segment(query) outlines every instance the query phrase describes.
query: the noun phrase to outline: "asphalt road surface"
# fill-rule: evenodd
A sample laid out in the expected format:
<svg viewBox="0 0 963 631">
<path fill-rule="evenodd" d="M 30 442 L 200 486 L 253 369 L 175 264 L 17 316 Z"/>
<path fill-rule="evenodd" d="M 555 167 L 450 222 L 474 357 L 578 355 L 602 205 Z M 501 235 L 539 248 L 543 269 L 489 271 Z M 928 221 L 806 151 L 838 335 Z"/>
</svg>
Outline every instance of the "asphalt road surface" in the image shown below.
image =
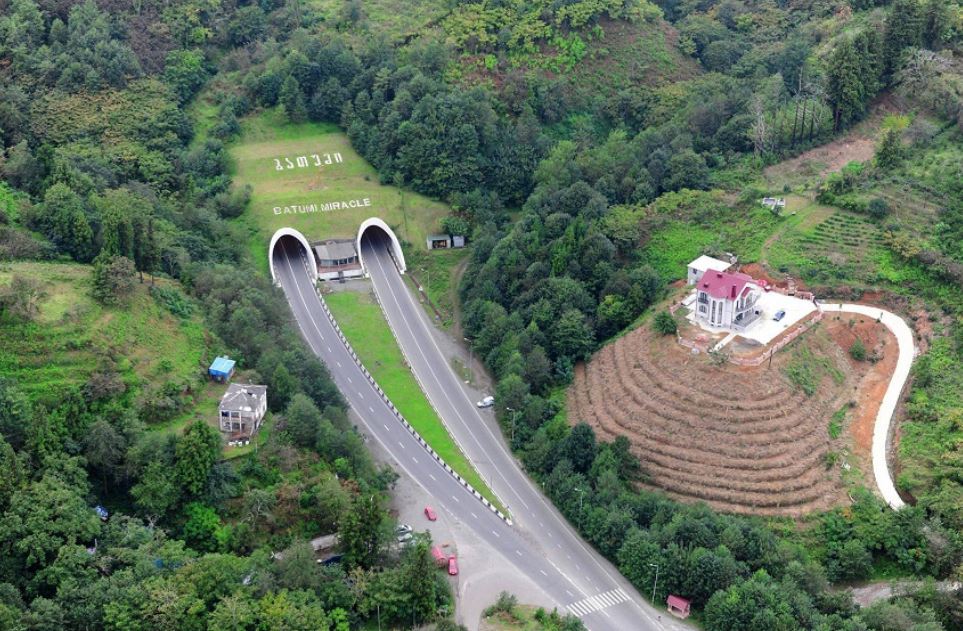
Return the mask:
<svg viewBox="0 0 963 631">
<path fill-rule="evenodd" d="M 558 603 L 560 611 L 577 614 L 591 631 L 617 631 L 688 628 L 651 608 L 611 565 L 586 545 L 525 476 L 508 452 L 506 446 L 483 419 L 435 343 L 423 310 L 408 292 L 385 247 L 387 236 L 374 229 L 366 231 L 362 252 L 376 290 L 405 355 L 422 386 L 460 445 L 484 476 L 491 476 L 495 493 L 512 508 L 515 524 L 512 528 L 485 507 L 433 459 L 397 419 L 355 363 L 326 316 L 301 258 L 301 246 L 291 239 L 283 239 L 274 250 L 276 273 L 302 334 L 313 351 L 323 360 L 349 404 L 363 420 L 367 434 L 393 455 L 400 470 L 425 488 L 436 500 L 436 506 L 472 527 L 480 539 L 503 555 Z"/>
</svg>

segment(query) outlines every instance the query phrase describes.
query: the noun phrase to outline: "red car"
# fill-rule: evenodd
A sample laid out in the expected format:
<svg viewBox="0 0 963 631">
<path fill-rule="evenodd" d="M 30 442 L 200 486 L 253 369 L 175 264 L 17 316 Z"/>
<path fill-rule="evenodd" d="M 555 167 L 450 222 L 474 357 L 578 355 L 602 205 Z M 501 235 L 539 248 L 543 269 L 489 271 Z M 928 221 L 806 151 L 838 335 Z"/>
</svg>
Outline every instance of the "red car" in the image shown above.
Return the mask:
<svg viewBox="0 0 963 631">
<path fill-rule="evenodd" d="M 429 521 L 436 521 L 437 517 L 435 512 L 430 506 L 426 506 L 424 510 L 425 515 Z"/>
<path fill-rule="evenodd" d="M 458 574 L 458 566 L 457 561 L 454 555 L 448 558 L 448 575 L 454 576 Z"/>
</svg>

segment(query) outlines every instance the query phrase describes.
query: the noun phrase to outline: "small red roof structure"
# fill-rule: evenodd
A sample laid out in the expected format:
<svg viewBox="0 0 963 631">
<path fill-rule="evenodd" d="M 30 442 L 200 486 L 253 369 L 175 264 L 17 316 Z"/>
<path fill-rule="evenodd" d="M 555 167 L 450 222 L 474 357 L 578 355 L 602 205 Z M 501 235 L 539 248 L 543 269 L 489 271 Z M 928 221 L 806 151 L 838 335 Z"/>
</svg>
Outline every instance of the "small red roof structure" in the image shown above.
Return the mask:
<svg viewBox="0 0 963 631">
<path fill-rule="evenodd" d="M 690 613 L 691 604 L 690 601 L 680 596 L 670 594 L 667 599 L 667 607 L 669 612 L 675 616 L 684 619 L 688 617 Z"/>
<path fill-rule="evenodd" d="M 746 284 L 755 282 L 753 278 L 746 274 L 715 271 L 707 271 L 702 277 L 699 282 L 698 287 L 700 291 L 704 291 L 716 299 L 734 299 L 742 294 L 746 288 Z"/>
</svg>

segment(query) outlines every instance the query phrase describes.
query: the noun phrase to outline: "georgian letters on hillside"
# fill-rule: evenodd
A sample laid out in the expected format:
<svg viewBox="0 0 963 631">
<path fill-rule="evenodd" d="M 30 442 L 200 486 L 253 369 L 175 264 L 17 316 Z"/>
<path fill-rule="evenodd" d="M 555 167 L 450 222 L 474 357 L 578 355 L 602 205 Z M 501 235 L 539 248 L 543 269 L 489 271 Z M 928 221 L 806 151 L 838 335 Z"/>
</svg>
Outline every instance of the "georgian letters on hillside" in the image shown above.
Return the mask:
<svg viewBox="0 0 963 631">
<path fill-rule="evenodd" d="M 338 152 L 333 153 L 314 154 L 290 157 L 273 158 L 275 170 L 280 171 L 301 168 L 306 168 L 310 166 L 319 167 L 343 162 L 343 156 Z"/>
</svg>

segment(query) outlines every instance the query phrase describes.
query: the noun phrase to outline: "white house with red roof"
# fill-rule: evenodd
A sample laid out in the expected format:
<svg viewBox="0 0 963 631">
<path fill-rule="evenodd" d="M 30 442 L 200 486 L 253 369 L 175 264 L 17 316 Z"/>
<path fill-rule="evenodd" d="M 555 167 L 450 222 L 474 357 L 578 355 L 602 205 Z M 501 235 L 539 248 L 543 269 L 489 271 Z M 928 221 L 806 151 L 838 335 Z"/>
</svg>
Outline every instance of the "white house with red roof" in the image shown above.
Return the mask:
<svg viewBox="0 0 963 631">
<path fill-rule="evenodd" d="M 711 327 L 742 330 L 760 316 L 761 311 L 755 306 L 763 291 L 755 280 L 747 274 L 725 271 L 717 271 L 709 269 L 704 272 L 695 285 L 694 315 L 697 320 Z"/>
</svg>

